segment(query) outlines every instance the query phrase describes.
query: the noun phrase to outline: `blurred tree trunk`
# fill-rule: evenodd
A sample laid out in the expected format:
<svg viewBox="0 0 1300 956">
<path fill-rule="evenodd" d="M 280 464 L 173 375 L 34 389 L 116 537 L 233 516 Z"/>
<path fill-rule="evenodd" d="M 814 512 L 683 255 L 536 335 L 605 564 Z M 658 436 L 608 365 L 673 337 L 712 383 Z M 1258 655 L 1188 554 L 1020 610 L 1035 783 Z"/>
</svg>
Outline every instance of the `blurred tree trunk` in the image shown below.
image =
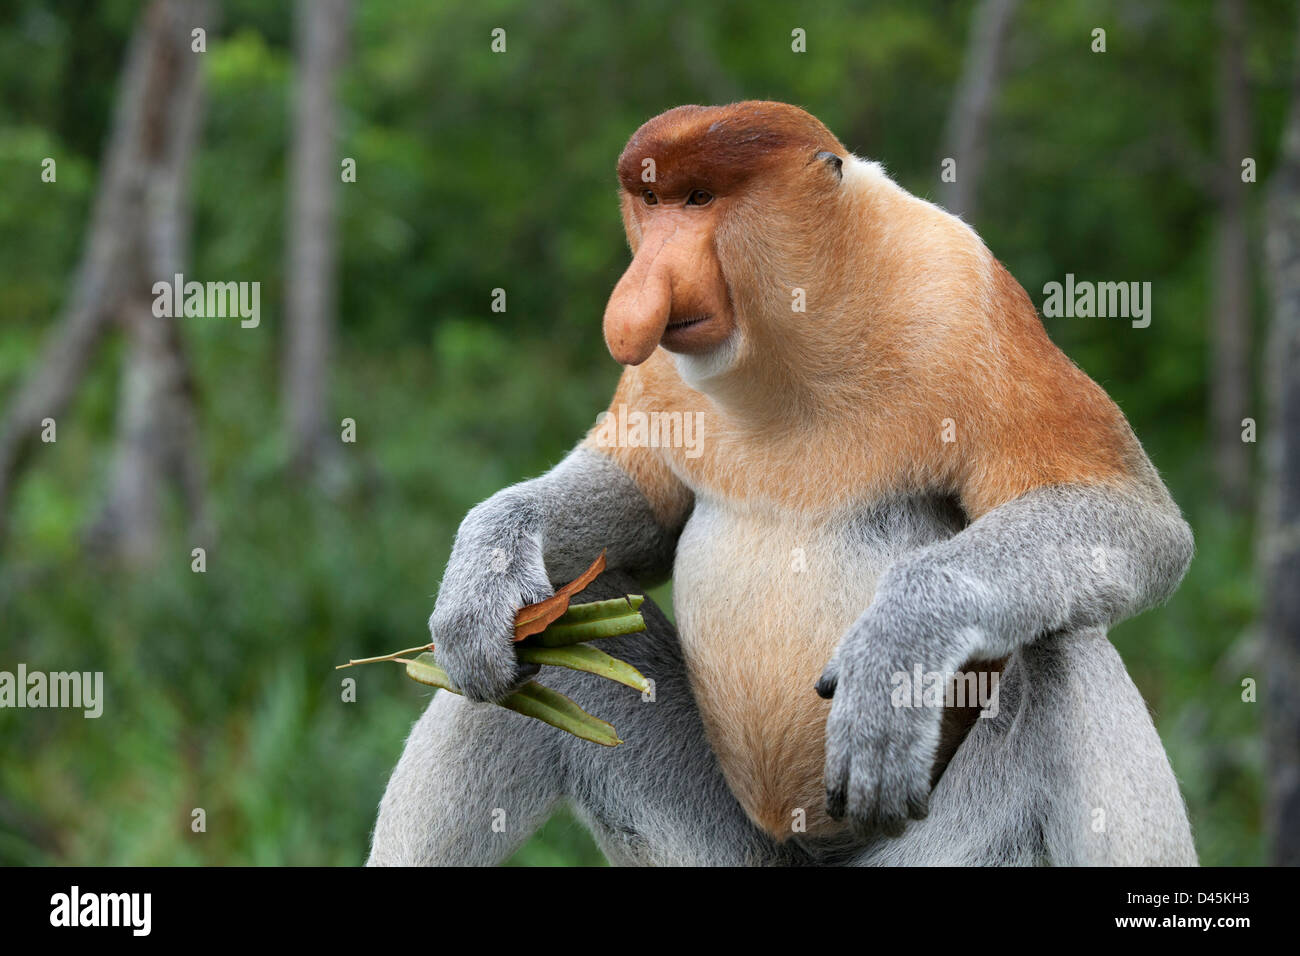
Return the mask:
<svg viewBox="0 0 1300 956">
<path fill-rule="evenodd" d="M 1210 410 L 1215 474 L 1220 496 L 1229 508 L 1238 512 L 1246 507 L 1250 489 L 1249 446 L 1241 440 L 1242 420 L 1247 416 L 1251 398 L 1251 285 L 1246 216 L 1246 190 L 1252 188 L 1241 181 L 1241 161 L 1249 155 L 1250 129 L 1249 115 L 1250 103 L 1244 59 L 1245 9 L 1243 0 L 1218 0 L 1219 39 L 1217 112 L 1220 159 L 1213 183 L 1218 209 L 1214 261 L 1215 302 L 1211 325 Z"/>
<path fill-rule="evenodd" d="M 185 181 L 197 127 L 198 55 L 190 50 L 190 30 L 197 25 L 208 26 L 209 5 L 199 0 L 154 0 L 143 15 L 129 48 L 88 235 L 68 308 L 50 333 L 41 357 L 14 397 L 0 430 L 0 541 L 14 489 L 46 417 L 55 419 L 68 407 L 105 332 L 114 321 L 121 321 L 130 341 L 122 390 L 136 410 L 122 415 L 120 440 L 106 520 L 100 522 L 100 540 L 114 548 L 128 529 L 121 524 L 139 518 L 151 527 L 137 500 L 152 477 L 151 471 L 129 465 L 123 458 L 141 446 L 166 445 L 167 452 L 150 456 L 159 460 L 181 459 L 192 513 L 202 506 L 197 464 L 189 451 L 177 453 L 174 441 L 149 437 L 146 415 L 192 421 L 193 406 L 188 389 L 177 384 L 189 381 L 177 331 L 174 319 L 151 321 L 152 282 L 170 277 L 183 257 Z"/>
<path fill-rule="evenodd" d="M 181 273 L 188 258 L 189 208 L 187 191 L 202 109 L 200 54 L 191 51 L 191 30 L 196 26 L 209 27 L 207 3 L 159 0 L 149 9 L 148 80 L 144 91 L 145 139 L 138 159 L 141 184 L 139 219 L 121 241 L 127 248 L 129 290 L 116 315 L 126 337 L 115 452 L 106 502 L 90 533 L 94 547 L 137 563 L 154 557 L 162 528 L 164 489 L 169 479 L 179 486 L 191 528 L 203 533 L 204 516 L 203 471 L 197 447 L 198 428 L 194 384 L 180 334 L 180 317 L 156 316 L 152 309 L 154 283 Z"/>
<path fill-rule="evenodd" d="M 947 124 L 945 156 L 956 159 L 956 182 L 940 184 L 939 196 L 945 197 L 946 209 L 968 222 L 974 222 L 977 210 L 977 190 L 985 159 L 988 127 L 1000 80 L 1005 43 L 1018 0 L 981 0 L 972 17 L 962 73 Z"/>
<path fill-rule="evenodd" d="M 337 125 L 336 82 L 346 55 L 349 0 L 298 0 L 296 19 L 297 60 L 287 237 L 287 337 L 285 359 L 284 395 L 291 463 L 299 473 L 311 473 L 328 464 L 338 445 L 328 439 L 328 384 L 336 306 L 336 191 L 341 181 L 340 158 L 337 154 Z"/>
<path fill-rule="evenodd" d="M 1277 169 L 1270 190 L 1267 243 L 1273 310 L 1268 352 L 1270 409 L 1266 445 L 1266 504 L 1260 527 L 1264 588 L 1265 674 L 1265 738 L 1269 771 L 1268 828 L 1273 844 L 1274 863 L 1300 866 L 1300 698 L 1294 691 L 1300 683 L 1300 35 L 1298 31 L 1290 107 Z"/>
</svg>

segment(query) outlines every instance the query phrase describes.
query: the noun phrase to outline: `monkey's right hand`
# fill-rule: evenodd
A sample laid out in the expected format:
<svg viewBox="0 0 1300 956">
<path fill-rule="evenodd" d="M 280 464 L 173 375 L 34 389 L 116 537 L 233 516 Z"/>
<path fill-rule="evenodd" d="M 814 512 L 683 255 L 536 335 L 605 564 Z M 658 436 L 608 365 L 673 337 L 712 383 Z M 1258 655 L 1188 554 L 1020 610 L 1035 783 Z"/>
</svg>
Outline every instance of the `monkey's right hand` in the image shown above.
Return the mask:
<svg viewBox="0 0 1300 956">
<path fill-rule="evenodd" d="M 502 492 L 472 509 L 460 526 L 429 624 L 437 660 L 463 694 L 472 701 L 500 701 L 538 671 L 537 665 L 520 665 L 513 640 L 515 612 L 554 593 L 543 562 L 540 537 L 532 531 L 535 516 L 529 504 Z"/>
</svg>

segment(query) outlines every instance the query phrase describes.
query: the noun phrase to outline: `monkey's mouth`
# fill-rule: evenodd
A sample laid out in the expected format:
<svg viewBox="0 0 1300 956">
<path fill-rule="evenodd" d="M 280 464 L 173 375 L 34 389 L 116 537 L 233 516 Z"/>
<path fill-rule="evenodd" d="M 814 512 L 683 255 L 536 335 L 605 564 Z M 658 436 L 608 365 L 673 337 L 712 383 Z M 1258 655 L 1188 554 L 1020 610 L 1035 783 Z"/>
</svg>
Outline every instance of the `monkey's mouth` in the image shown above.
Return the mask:
<svg viewBox="0 0 1300 956">
<path fill-rule="evenodd" d="M 725 339 L 730 330 L 730 323 L 726 321 L 718 321 L 723 317 L 714 312 L 688 315 L 670 322 L 663 332 L 660 343 L 668 351 L 681 354 L 699 354 L 709 351 Z"/>
<path fill-rule="evenodd" d="M 681 330 L 695 326 L 707 321 L 711 316 L 707 314 L 702 315 L 693 316 L 671 322 L 666 326 L 666 331 Z"/>
</svg>

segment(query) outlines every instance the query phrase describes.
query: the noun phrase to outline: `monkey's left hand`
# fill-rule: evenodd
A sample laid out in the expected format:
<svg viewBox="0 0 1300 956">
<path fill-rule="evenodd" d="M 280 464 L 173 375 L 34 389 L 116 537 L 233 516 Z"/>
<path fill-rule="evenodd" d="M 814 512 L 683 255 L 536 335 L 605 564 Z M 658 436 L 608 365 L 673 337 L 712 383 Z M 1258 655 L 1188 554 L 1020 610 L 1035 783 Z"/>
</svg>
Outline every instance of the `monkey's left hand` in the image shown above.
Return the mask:
<svg viewBox="0 0 1300 956">
<path fill-rule="evenodd" d="M 827 726 L 825 779 L 829 812 L 864 834 L 900 835 L 908 819 L 925 818 L 943 713 L 941 706 L 915 706 L 913 693 L 891 694 L 900 683 L 909 690 L 919 667 L 924 681 L 945 684 L 968 661 L 1002 659 L 1042 635 L 1080 627 L 1108 627 L 1168 597 L 1185 571 L 1194 549 L 1190 529 L 1167 495 L 1102 487 L 1051 486 L 1032 491 L 986 513 L 950 539 L 923 548 L 897 562 L 880 578 L 873 603 L 846 632 L 818 684 L 819 694 L 834 698 Z"/>
<path fill-rule="evenodd" d="M 920 578 L 949 578 L 943 573 L 916 567 L 890 582 L 900 586 L 881 590 L 873 603 L 845 634 L 815 688 L 822 697 L 834 698 L 827 724 L 825 780 L 828 812 L 836 819 L 846 818 L 858 836 L 900 835 L 909 819 L 922 820 L 928 813 L 931 774 L 940 737 L 943 706 L 913 706 L 912 684 L 918 667 L 923 675 L 939 674 L 945 682 L 965 661 L 971 647 L 981 642 L 974 624 L 961 613 L 963 602 L 936 600 L 945 582 Z"/>
</svg>

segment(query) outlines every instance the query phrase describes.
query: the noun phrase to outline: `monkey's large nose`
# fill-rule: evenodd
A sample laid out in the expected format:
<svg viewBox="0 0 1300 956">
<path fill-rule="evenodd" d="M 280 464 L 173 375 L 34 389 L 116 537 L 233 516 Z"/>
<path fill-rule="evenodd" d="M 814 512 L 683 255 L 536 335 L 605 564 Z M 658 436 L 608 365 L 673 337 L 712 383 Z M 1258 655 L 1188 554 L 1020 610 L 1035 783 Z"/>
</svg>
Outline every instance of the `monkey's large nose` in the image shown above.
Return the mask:
<svg viewBox="0 0 1300 956">
<path fill-rule="evenodd" d="M 648 359 L 660 342 L 668 322 L 672 305 L 672 280 L 663 241 L 644 242 L 630 266 L 613 290 L 604 314 L 603 325 L 604 336 L 611 355 L 623 365 L 639 365 Z"/>
</svg>

